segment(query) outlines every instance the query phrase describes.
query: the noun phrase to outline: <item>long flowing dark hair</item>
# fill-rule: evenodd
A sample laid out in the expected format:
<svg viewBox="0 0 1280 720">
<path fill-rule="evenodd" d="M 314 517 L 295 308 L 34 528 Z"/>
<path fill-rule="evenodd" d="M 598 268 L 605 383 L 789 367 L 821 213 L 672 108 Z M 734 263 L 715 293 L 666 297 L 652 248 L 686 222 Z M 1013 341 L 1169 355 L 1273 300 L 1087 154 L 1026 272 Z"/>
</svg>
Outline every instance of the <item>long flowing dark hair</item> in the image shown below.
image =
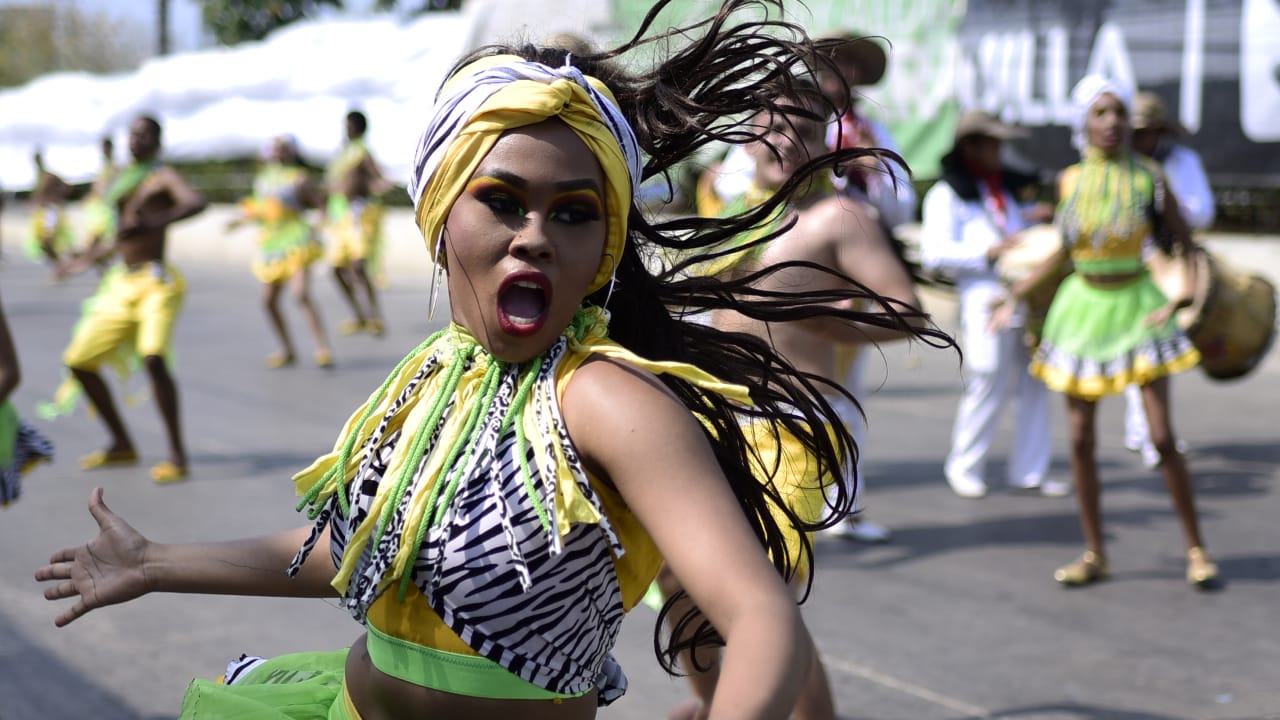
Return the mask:
<svg viewBox="0 0 1280 720">
<path fill-rule="evenodd" d="M 750 526 L 782 577 L 789 582 L 812 563 L 812 547 L 805 534 L 833 524 L 853 509 L 852 487 L 836 480 L 856 465 L 857 446 L 825 396 L 840 395 L 858 402 L 833 380 L 797 370 L 763 339 L 743 333 L 728 332 L 696 322 L 692 315 L 725 308 L 768 323 L 831 316 L 875 326 L 901 329 L 937 346 L 954 345 L 949 337 L 933 327 L 914 328 L 923 314 L 878 295 L 837 271 L 810 263 L 785 263 L 733 278 L 698 276 L 689 269 L 726 252 L 727 240 L 754 231 L 762 244 L 788 231 L 790 223 L 761 234 L 784 204 L 819 174 L 831 172 L 866 154 L 902 160 L 881 149 L 844 149 L 810 159 L 764 203 L 740 214 L 721 218 L 651 217 L 633 203 L 629 211 L 629 240 L 617 267 L 615 287 L 600 289 L 586 300 L 611 311 L 610 337 L 645 358 L 689 362 L 721 378 L 749 386 L 755 405 L 745 408 L 669 375 L 659 377 L 702 422 L 703 430 Z M 635 131 L 646 157 L 642 178 L 666 177 L 704 148 L 720 143 L 743 144 L 764 141 L 764 129 L 742 121 L 762 113 L 828 118 L 804 107 L 831 109 L 810 79 L 817 64 L 830 64 L 836 40 L 812 40 L 799 25 L 771 17 L 771 10 L 781 14 L 783 0 L 726 0 L 713 17 L 686 26 L 650 33 L 656 18 L 671 0 L 658 0 L 631 39 L 613 49 L 584 55 L 530 44 L 483 47 L 461 60 L 449 74 L 484 55 L 513 54 L 554 67 L 569 62 L 608 85 Z M 741 423 L 764 419 L 775 434 L 791 434 L 816 459 L 818 475 L 832 485 L 827 513 L 815 523 L 803 520 L 784 503 L 771 479 L 778 469 L 753 470 L 754 449 L 745 436 Z M 664 638 L 662 626 L 679 595 L 668 599 L 655 630 L 654 647 L 664 668 L 673 673 L 679 652 L 724 642 L 696 609 L 675 620 L 673 633 Z M 840 290 L 761 290 L 761 280 L 799 265 L 843 280 Z M 653 69 L 637 72 L 623 70 L 618 58 L 647 48 L 665 56 Z M 787 550 L 787 528 L 775 519 L 780 515 L 802 534 L 799 556 Z M 874 311 L 848 310 L 850 300 L 869 300 Z"/>
</svg>

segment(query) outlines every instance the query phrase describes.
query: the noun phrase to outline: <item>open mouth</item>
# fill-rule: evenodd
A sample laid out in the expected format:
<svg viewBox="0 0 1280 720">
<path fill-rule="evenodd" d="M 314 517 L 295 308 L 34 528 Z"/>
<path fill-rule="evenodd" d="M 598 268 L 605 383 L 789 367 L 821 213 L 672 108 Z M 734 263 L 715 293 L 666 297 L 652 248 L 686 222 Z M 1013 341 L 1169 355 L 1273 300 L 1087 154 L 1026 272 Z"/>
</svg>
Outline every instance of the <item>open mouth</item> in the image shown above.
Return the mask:
<svg viewBox="0 0 1280 720">
<path fill-rule="evenodd" d="M 545 322 L 551 299 L 551 288 L 546 276 L 536 272 L 521 272 L 511 274 L 504 279 L 498 294 L 498 315 L 499 323 L 503 331 L 513 335 L 526 336 L 537 332 Z"/>
</svg>

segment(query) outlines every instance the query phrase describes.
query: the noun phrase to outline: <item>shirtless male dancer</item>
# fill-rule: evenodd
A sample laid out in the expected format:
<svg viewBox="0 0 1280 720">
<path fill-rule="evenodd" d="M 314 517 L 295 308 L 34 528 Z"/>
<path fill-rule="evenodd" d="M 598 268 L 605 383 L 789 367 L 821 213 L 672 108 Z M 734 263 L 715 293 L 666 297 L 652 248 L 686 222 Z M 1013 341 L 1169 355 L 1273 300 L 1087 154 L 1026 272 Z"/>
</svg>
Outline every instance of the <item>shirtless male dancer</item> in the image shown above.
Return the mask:
<svg viewBox="0 0 1280 720">
<path fill-rule="evenodd" d="M 177 388 L 166 359 L 175 321 L 185 296 L 185 280 L 165 259 L 167 226 L 205 210 L 207 202 L 174 169 L 158 164 L 162 129 L 154 117 L 140 116 L 129 126 L 129 147 L 134 163 L 118 173 L 106 195 L 117 214 L 115 240 L 82 254 L 67 264 L 67 273 L 78 273 L 115 252 L 120 261 L 108 270 L 86 316 L 80 321 L 63 360 L 105 423 L 111 436 L 109 445 L 80 459 L 83 469 L 138 463 L 138 454 L 98 369 L 123 348 L 136 350 L 148 372 L 170 443 L 170 458 L 153 466 L 150 473 L 153 480 L 162 483 L 184 479 L 189 471 L 180 426 Z"/>
<path fill-rule="evenodd" d="M 788 231 L 764 244 L 747 247 L 719 271 L 744 274 L 786 262 L 808 262 L 837 271 L 882 296 L 891 307 L 904 316 L 900 327 L 883 327 L 852 323 L 832 318 L 771 323 L 755 320 L 730 311 L 717 311 L 712 322 L 721 329 L 749 333 L 765 339 L 797 369 L 839 384 L 839 346 L 902 339 L 911 336 L 911 329 L 929 325 L 911 279 L 883 232 L 872 208 L 836 190 L 826 177 L 815 176 L 808 191 L 798 191 L 778 222 L 795 222 Z M 807 161 L 829 152 L 826 143 L 825 103 L 816 97 L 795 97 L 795 104 L 814 116 L 788 115 L 755 118 L 769 130 L 763 141 L 746 146 L 755 163 L 753 187 L 747 196 L 766 197 L 778 189 Z M 840 278 L 818 270 L 795 267 L 769 274 L 755 286 L 762 291 L 786 291 L 838 289 L 848 285 Z M 792 717 L 798 720 L 833 720 L 835 711 L 825 672 L 816 658 Z M 694 662 L 685 662 L 696 697 L 669 715 L 670 720 L 703 718 L 715 688 L 715 659 L 700 654 L 696 665 L 712 667 L 709 672 L 697 672 Z M 806 516 L 805 503 L 821 507 L 824 502 L 820 478 L 802 478 L 793 484 L 803 489 L 792 497 L 798 515 Z M 842 418 L 859 413 L 844 396 L 833 390 L 826 399 Z M 679 582 L 664 568 L 658 582 L 667 597 L 679 588 Z M 681 618 L 684 609 L 668 614 L 672 618 Z"/>
<path fill-rule="evenodd" d="M 328 196 L 327 220 L 332 238 L 330 257 L 337 283 L 354 312 L 354 320 L 342 323 L 338 329 L 345 335 L 367 330 L 374 335 L 382 335 L 384 327 L 371 274 L 377 271 L 369 266 L 380 251 L 383 207 L 377 197 L 390 190 L 393 186 L 385 179 L 367 147 L 364 138 L 367 128 L 367 118 L 360 111 L 350 111 L 346 117 L 347 144 L 325 171 Z M 357 290 L 362 291 L 367 301 L 367 308 L 363 307 L 357 297 Z"/>
</svg>

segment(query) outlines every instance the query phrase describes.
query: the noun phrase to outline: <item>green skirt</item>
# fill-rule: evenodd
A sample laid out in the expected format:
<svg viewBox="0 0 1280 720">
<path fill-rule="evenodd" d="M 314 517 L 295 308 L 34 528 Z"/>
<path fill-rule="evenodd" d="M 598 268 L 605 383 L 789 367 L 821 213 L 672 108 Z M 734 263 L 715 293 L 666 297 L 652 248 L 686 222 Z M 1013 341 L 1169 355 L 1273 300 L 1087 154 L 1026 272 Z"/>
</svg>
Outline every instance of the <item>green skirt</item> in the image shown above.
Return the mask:
<svg viewBox="0 0 1280 720">
<path fill-rule="evenodd" d="M 184 697 L 180 720 L 356 720 L 343 689 L 347 649 L 332 652 L 287 654 L 254 664 L 242 658 L 228 667 L 228 675 L 216 681 L 197 679 L 191 682 Z"/>
<path fill-rule="evenodd" d="M 1165 376 L 1192 368 L 1199 363 L 1199 354 L 1173 318 L 1158 327 L 1147 326 L 1146 317 L 1167 303 L 1167 299 L 1145 270 L 1136 280 L 1123 286 L 1099 287 L 1088 283 L 1077 273 L 1066 278 L 1055 295 L 1047 315 L 1041 340 L 1030 366 L 1030 372 L 1052 390 L 1083 399 L 1095 400 L 1107 395 L 1120 394 L 1131 384 L 1143 385 Z"/>
</svg>

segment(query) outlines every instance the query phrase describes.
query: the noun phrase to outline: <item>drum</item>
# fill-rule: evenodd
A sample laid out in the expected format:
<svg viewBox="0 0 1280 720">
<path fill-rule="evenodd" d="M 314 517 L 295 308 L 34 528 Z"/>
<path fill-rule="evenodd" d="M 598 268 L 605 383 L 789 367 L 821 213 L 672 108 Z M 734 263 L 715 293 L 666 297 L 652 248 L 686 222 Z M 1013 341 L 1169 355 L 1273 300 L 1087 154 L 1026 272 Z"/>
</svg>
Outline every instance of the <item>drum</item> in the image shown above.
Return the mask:
<svg viewBox="0 0 1280 720">
<path fill-rule="evenodd" d="M 1040 224 L 1025 229 L 1016 234 L 1020 242 L 1002 253 L 996 263 L 997 274 L 1006 285 L 1012 285 L 1026 278 L 1062 248 L 1062 237 L 1056 226 L 1049 224 Z M 1071 271 L 1071 263 L 1065 260 L 1057 271 L 1036 286 L 1025 298 L 1027 310 L 1026 328 L 1029 346 L 1033 348 L 1039 343 L 1040 334 L 1050 306 L 1058 288 Z"/>
<path fill-rule="evenodd" d="M 1185 293 L 1185 257 L 1173 258 L 1158 252 L 1148 260 L 1153 279 L 1167 297 L 1193 297 L 1193 305 L 1178 312 L 1177 320 L 1180 326 L 1201 354 L 1201 367 L 1211 379 L 1226 380 L 1242 377 L 1251 371 L 1265 355 L 1274 338 L 1277 308 L 1275 287 L 1262 276 L 1238 271 L 1206 251 L 1193 254 L 1191 261 L 1196 263 L 1197 274 L 1196 287 L 1192 293 Z"/>
</svg>

